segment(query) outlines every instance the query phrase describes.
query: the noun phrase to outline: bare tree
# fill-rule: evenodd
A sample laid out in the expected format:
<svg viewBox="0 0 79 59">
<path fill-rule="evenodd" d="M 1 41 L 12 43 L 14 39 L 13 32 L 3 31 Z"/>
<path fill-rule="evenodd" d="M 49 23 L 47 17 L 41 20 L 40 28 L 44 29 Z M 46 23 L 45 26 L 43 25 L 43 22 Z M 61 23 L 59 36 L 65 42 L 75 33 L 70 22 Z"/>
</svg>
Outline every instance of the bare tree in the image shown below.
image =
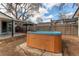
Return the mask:
<svg viewBox="0 0 79 59">
<path fill-rule="evenodd" d="M 40 4 L 38 3 L 1 3 L 1 5 L 5 8 L 8 13 L 12 15 L 15 19 L 20 20 L 25 20 L 29 18 L 29 17 L 34 15 L 33 11 L 34 13 L 34 11 L 38 12 Z"/>
</svg>

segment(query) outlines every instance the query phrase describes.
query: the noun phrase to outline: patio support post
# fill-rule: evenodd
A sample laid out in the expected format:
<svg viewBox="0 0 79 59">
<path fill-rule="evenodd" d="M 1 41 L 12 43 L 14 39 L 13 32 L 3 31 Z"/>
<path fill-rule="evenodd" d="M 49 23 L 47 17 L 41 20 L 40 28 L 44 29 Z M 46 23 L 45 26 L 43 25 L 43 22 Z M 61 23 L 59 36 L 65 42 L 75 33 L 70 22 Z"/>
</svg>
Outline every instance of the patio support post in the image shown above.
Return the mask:
<svg viewBox="0 0 79 59">
<path fill-rule="evenodd" d="M 2 26 L 1 21 L 0 22 L 0 35 L 2 30 L 2 28 L 1 30 Z"/>
<path fill-rule="evenodd" d="M 25 31 L 27 34 L 27 24 L 26 27 L 26 31 Z"/>
<path fill-rule="evenodd" d="M 12 38 L 14 36 L 15 30 L 15 22 L 16 21 L 12 20 Z"/>
<path fill-rule="evenodd" d="M 78 37 L 79 35 L 79 17 L 78 19 Z"/>
</svg>

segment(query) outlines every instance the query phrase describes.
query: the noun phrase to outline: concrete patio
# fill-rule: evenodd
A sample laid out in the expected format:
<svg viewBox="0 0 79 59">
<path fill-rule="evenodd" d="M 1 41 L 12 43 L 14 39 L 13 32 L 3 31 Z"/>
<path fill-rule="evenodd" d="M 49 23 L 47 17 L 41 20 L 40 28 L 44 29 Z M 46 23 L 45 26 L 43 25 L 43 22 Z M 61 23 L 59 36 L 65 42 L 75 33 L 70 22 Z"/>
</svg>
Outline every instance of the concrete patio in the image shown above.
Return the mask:
<svg viewBox="0 0 79 59">
<path fill-rule="evenodd" d="M 10 38 L 13 36 L 10 34 L 6 34 L 4 35 L 0 35 L 0 40 Z M 16 33 L 15 32 L 14 37 L 26 35 L 25 33 Z"/>
<path fill-rule="evenodd" d="M 9 38 L 5 40 L 0 40 L 0 56 L 22 56 L 22 54 L 21 54 L 17 51 L 16 50 L 16 46 L 17 46 L 25 42 L 25 37 L 23 36 L 19 38 L 15 37 L 17 38 Z"/>
<path fill-rule="evenodd" d="M 17 37 L 19 36 L 11 38 L 7 38 L 4 40 L 5 39 L 0 40 L 0 56 L 62 56 L 62 54 L 60 53 L 58 54 L 45 51 L 40 50 L 38 49 L 32 48 L 27 46 L 26 41 L 26 37 L 24 36 Z M 64 41 L 63 46 L 63 55 L 66 56 L 74 56 L 72 55 L 76 56 L 79 56 L 79 39 L 78 41 L 79 37 L 75 36 L 67 35 L 62 35 L 63 43 Z M 3 35 L 3 37 L 4 37 L 4 36 Z M 7 37 L 7 36 L 6 35 L 6 37 Z"/>
</svg>

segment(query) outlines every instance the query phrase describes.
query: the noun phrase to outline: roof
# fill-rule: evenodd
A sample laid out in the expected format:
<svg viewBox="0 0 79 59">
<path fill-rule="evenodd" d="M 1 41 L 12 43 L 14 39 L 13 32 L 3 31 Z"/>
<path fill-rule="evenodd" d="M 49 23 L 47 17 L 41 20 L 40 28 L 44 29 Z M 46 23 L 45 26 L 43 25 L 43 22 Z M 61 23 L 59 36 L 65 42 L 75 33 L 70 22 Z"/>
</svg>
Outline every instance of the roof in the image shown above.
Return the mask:
<svg viewBox="0 0 79 59">
<path fill-rule="evenodd" d="M 53 19 L 52 24 L 55 23 L 59 23 L 64 22 L 62 23 L 69 22 L 75 22 L 79 19 L 77 18 L 73 18 L 69 19 L 66 19 L 62 20 L 64 19 L 58 20 L 54 20 Z M 36 24 L 39 26 L 43 26 L 42 25 L 46 26 L 51 24 L 51 22 L 46 22 L 44 23 L 40 23 Z M 39 25 L 39 24 L 40 24 L 41 25 Z"/>
<path fill-rule="evenodd" d="M 13 18 L 9 16 L 4 13 L 3 14 L 0 10 L 0 19 L 9 19 L 7 20 L 11 19 L 10 20 Z"/>
<path fill-rule="evenodd" d="M 72 18 L 70 19 L 63 19 L 60 21 L 67 22 L 74 22 L 78 20 L 78 18 Z"/>
<path fill-rule="evenodd" d="M 12 20 L 20 22 L 22 22 L 27 23 L 25 21 L 19 20 L 14 19 L 8 15 L 0 11 L 0 20 L 8 21 Z"/>
<path fill-rule="evenodd" d="M 79 7 L 78 7 L 74 14 L 72 18 L 74 18 L 79 17 Z"/>
</svg>

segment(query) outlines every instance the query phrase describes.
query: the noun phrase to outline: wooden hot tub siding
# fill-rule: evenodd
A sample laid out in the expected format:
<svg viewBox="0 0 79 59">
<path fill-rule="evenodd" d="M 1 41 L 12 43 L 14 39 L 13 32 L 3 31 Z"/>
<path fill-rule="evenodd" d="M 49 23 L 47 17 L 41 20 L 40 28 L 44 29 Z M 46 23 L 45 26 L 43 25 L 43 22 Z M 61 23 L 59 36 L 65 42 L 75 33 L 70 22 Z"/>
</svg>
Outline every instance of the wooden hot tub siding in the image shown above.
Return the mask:
<svg viewBox="0 0 79 59">
<path fill-rule="evenodd" d="M 56 53 L 61 53 L 62 49 L 61 40 L 61 35 L 52 35 L 38 34 L 27 34 L 27 45 L 30 47 L 36 48 L 48 51 Z"/>
</svg>

